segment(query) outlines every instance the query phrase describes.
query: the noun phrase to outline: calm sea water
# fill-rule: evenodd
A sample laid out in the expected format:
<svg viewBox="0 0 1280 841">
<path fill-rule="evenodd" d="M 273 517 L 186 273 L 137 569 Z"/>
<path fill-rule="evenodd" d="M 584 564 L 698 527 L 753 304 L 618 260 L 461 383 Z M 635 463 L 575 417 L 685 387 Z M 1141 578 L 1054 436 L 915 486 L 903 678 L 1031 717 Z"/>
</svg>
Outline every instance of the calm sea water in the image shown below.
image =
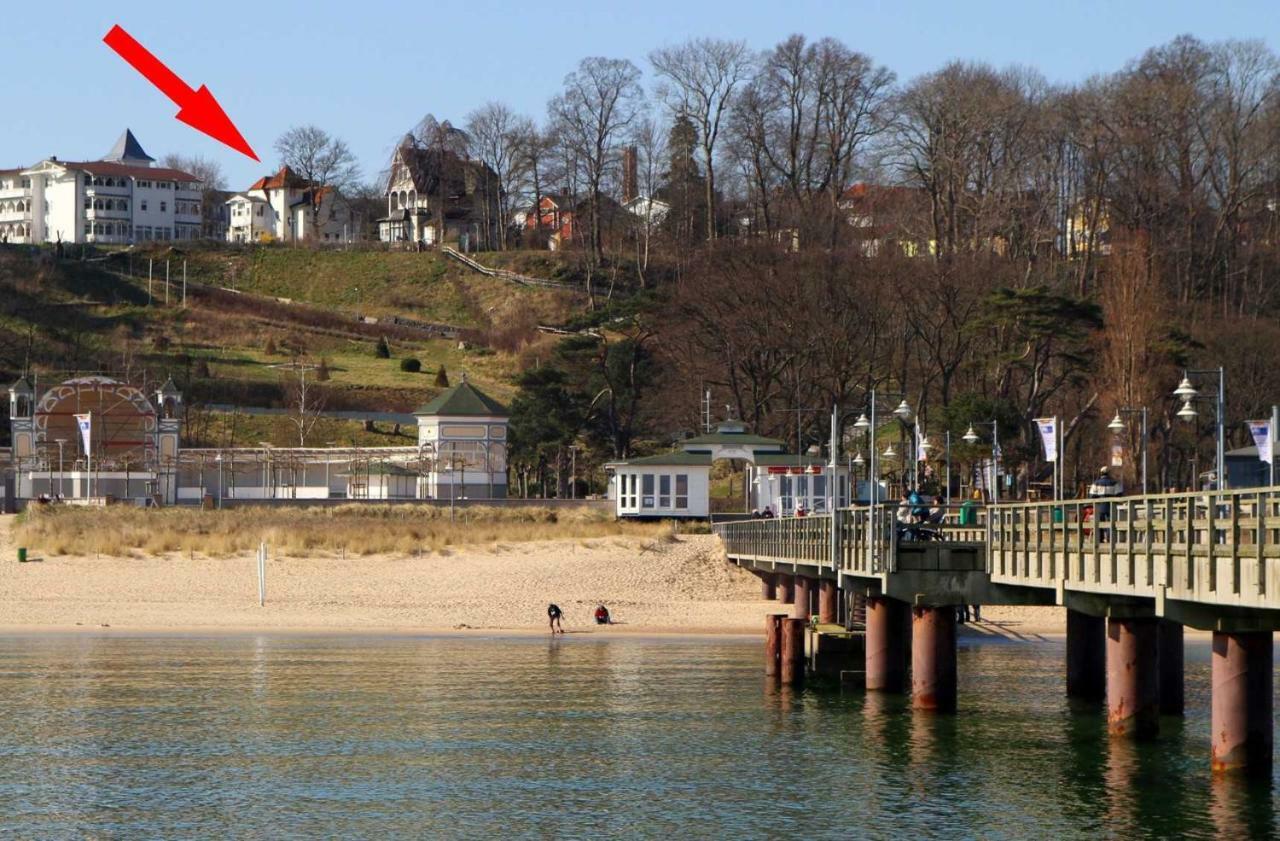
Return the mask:
<svg viewBox="0 0 1280 841">
<path fill-rule="evenodd" d="M 478 639 L 256 636 L 204 637 L 43 636 L 0 637 L 0 835 L 24 838 L 115 837 L 561 837 L 774 837 L 1121 838 L 1272 834 L 1277 828 L 1277 787 L 1215 782 L 1208 771 L 1208 651 L 1204 644 L 1188 643 L 1186 720 L 1166 719 L 1159 743 L 1137 747 L 1109 742 L 1099 711 L 1072 710 L 1062 696 L 1061 645 L 980 644 L 961 650 L 961 712 L 955 716 L 915 715 L 899 700 L 849 693 L 779 691 L 762 679 L 760 641 L 569 638 Z"/>
</svg>

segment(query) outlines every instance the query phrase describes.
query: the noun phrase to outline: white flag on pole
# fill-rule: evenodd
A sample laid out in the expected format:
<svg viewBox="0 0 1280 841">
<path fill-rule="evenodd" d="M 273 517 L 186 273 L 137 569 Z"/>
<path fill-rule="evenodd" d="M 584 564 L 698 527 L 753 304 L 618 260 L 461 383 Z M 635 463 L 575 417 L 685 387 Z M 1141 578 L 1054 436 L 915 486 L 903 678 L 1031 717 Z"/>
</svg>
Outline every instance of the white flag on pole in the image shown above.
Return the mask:
<svg viewBox="0 0 1280 841">
<path fill-rule="evenodd" d="M 926 439 L 918 422 L 915 424 L 915 442 L 916 458 L 917 462 L 923 462 L 927 461 L 927 452 L 925 447 L 923 446 Z"/>
<path fill-rule="evenodd" d="M 1270 420 L 1260 420 L 1247 422 L 1251 435 L 1257 447 L 1260 460 L 1271 465 L 1273 459 L 1273 438 Z"/>
<path fill-rule="evenodd" d="M 79 429 L 85 454 L 90 456 L 91 452 L 91 413 L 74 415 Z"/>
<path fill-rule="evenodd" d="M 1035 421 L 1041 437 L 1047 462 L 1056 462 L 1058 457 L 1057 436 L 1057 417 L 1036 419 Z"/>
</svg>

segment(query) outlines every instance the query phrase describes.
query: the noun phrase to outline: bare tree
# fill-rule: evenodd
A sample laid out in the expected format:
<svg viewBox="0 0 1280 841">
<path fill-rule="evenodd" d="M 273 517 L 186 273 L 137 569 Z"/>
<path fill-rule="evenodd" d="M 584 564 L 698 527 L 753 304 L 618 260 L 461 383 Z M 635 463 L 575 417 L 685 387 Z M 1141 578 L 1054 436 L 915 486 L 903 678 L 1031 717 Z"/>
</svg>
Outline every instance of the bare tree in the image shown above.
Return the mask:
<svg viewBox="0 0 1280 841">
<path fill-rule="evenodd" d="M 324 194 L 328 191 L 344 192 L 358 181 L 359 171 L 355 156 L 344 141 L 313 125 L 292 127 L 276 141 L 275 148 L 282 162 L 307 182 L 311 195 L 310 208 L 313 232 L 320 229 L 320 215 Z"/>
<path fill-rule="evenodd" d="M 635 118 L 637 106 L 642 94 L 639 84 L 640 71 L 628 60 L 592 57 L 581 60 L 577 70 L 567 75 L 564 81 L 564 91 L 551 101 L 549 111 L 562 142 L 575 158 L 587 187 L 590 216 L 590 255 L 597 264 L 602 257 L 602 189 L 615 157 L 618 136 L 627 130 Z"/>
<path fill-rule="evenodd" d="M 667 130 L 649 115 L 637 121 L 629 137 L 636 154 L 636 179 L 640 194 L 644 200 L 635 226 L 637 251 L 636 257 L 638 281 L 641 288 L 646 287 L 652 240 L 662 221 L 662 216 L 655 211 L 655 196 L 660 185 L 663 154 L 665 150 Z"/>
<path fill-rule="evenodd" d="M 537 246 L 542 246 L 542 215 L 540 211 L 539 204 L 545 190 L 557 142 L 552 132 L 539 129 L 530 119 L 522 127 L 517 139 L 522 185 L 526 187 L 532 198 L 531 203 L 534 216 L 534 227 Z"/>
<path fill-rule="evenodd" d="M 468 116 L 467 131 L 471 138 L 473 151 L 494 173 L 497 183 L 485 185 L 498 209 L 498 219 L 490 222 L 497 227 L 497 241 L 499 249 L 506 249 L 510 219 L 511 198 L 518 195 L 520 181 L 524 173 L 524 143 L 532 128 L 532 121 L 515 114 L 505 103 L 489 102 L 474 111 Z M 494 240 L 491 230 L 488 237 L 491 244 Z M 491 202 L 485 201 L 486 214 Z"/>
<path fill-rule="evenodd" d="M 736 89 L 752 72 L 754 60 L 745 42 L 708 38 L 690 39 L 679 46 L 661 48 L 650 53 L 649 59 L 657 73 L 669 82 L 659 87 L 659 93 L 675 113 L 684 115 L 691 119 L 698 130 L 705 171 L 705 192 L 707 237 L 714 240 L 717 232 L 715 162 L 715 150 L 723 121 Z"/>
<path fill-rule="evenodd" d="M 325 395 L 308 377 L 308 372 L 314 370 L 317 366 L 308 364 L 300 359 L 286 365 L 282 365 L 282 384 L 284 388 L 289 410 L 289 420 L 298 433 L 298 447 L 305 447 L 307 438 L 322 416 L 326 400 Z"/>
<path fill-rule="evenodd" d="M 793 35 L 762 56 L 760 70 L 735 100 L 729 122 L 739 166 L 754 188 L 769 229 L 777 213 L 776 203 L 785 204 L 793 231 L 832 247 L 841 227 L 839 203 L 872 138 L 884 130 L 884 113 L 894 75 L 866 56 L 829 37 L 810 44 L 803 36 Z M 773 206 L 766 205 L 775 191 L 781 194 Z"/>
</svg>

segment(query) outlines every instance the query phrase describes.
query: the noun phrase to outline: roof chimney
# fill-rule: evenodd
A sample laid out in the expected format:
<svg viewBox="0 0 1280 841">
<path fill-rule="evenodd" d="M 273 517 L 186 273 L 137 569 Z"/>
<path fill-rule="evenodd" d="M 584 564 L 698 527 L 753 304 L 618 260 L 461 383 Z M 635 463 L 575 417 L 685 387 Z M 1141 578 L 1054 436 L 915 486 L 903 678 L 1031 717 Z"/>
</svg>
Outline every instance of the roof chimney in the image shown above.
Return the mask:
<svg viewBox="0 0 1280 841">
<path fill-rule="evenodd" d="M 623 182 L 622 186 L 623 194 L 623 204 L 627 204 L 637 197 L 638 189 L 638 163 L 637 146 L 626 146 L 623 151 Z"/>
</svg>

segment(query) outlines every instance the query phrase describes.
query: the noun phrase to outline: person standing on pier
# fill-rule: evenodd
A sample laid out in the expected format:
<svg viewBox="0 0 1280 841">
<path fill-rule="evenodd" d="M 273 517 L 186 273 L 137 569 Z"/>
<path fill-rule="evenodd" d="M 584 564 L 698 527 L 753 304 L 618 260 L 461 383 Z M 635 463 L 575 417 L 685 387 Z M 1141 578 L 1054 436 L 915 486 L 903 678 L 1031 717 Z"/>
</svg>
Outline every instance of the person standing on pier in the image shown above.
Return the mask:
<svg viewBox="0 0 1280 841">
<path fill-rule="evenodd" d="M 1119 496 L 1123 493 L 1123 486 L 1119 481 L 1110 475 L 1109 466 L 1103 466 L 1100 470 L 1099 477 L 1088 487 L 1088 498 L 1101 501 L 1094 503 L 1094 518 L 1099 533 L 1098 537 L 1101 542 L 1110 542 L 1110 526 L 1102 525 L 1111 521 L 1111 503 L 1107 499 Z"/>
</svg>

